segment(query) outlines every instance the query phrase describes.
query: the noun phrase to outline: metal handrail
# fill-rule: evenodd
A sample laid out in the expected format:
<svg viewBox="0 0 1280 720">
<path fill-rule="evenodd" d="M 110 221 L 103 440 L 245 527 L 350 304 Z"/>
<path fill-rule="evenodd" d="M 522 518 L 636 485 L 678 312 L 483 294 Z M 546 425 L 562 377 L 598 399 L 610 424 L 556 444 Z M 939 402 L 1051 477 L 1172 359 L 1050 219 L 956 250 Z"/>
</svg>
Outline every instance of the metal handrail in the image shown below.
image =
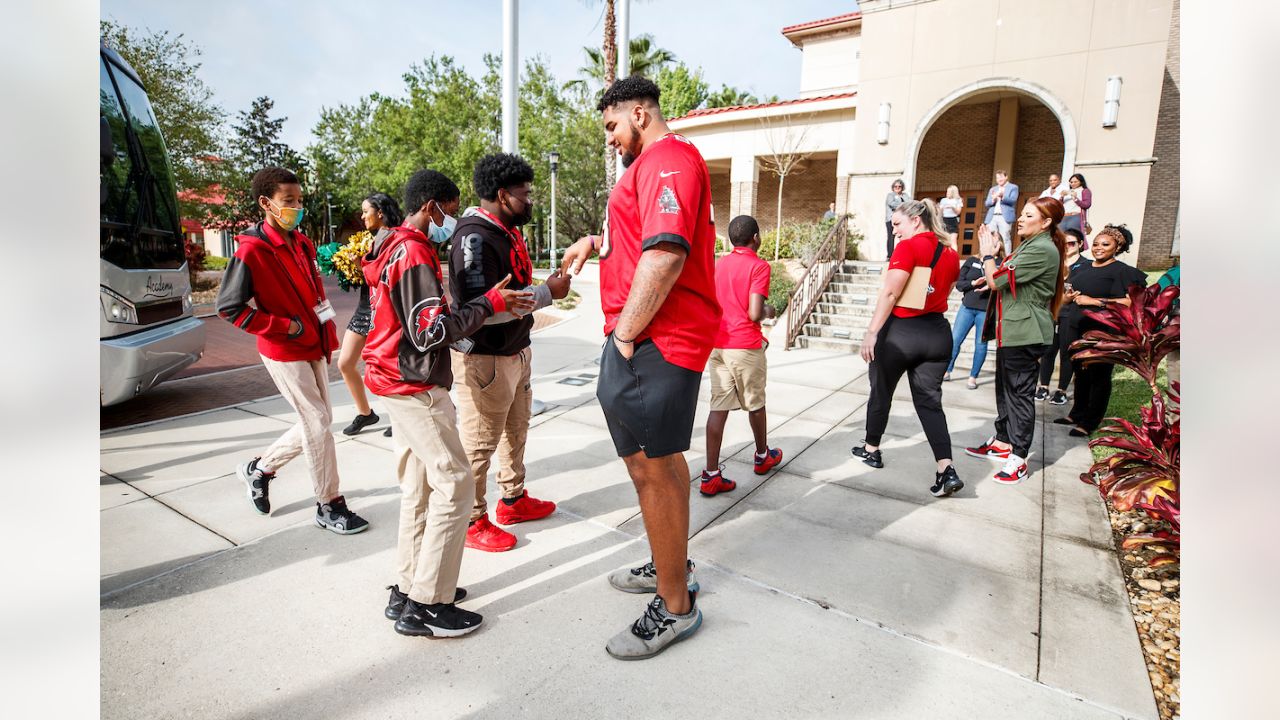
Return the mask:
<svg viewBox="0 0 1280 720">
<path fill-rule="evenodd" d="M 814 255 L 811 263 L 788 299 L 787 312 L 787 336 L 785 350 L 791 349 L 796 338 L 800 335 L 809 316 L 813 312 L 835 273 L 839 271 L 845 260 L 849 235 L 848 224 L 852 217 L 850 213 L 839 217 Z"/>
</svg>

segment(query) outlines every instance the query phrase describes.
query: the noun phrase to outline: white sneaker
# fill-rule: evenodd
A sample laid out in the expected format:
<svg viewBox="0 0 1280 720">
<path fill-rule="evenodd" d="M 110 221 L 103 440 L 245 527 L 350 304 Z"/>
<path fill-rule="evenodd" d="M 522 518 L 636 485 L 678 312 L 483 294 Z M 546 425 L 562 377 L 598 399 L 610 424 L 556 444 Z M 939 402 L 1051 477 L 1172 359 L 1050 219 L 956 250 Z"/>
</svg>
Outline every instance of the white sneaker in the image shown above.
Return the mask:
<svg viewBox="0 0 1280 720">
<path fill-rule="evenodd" d="M 1020 483 L 1028 474 L 1028 468 L 1025 459 L 1019 457 L 1011 453 L 1000 470 L 992 477 L 996 482 L 1007 485 L 1014 485 Z"/>
</svg>

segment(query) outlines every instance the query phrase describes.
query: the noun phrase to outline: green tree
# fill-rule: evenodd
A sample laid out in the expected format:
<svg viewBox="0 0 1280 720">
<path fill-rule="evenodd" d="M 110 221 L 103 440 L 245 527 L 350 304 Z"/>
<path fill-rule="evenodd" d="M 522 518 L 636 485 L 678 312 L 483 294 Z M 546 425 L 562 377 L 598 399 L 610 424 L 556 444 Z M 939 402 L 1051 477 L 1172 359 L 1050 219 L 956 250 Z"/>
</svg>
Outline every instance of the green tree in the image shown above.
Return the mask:
<svg viewBox="0 0 1280 720">
<path fill-rule="evenodd" d="M 303 232 L 320 242 L 325 234 L 324 197 L 317 194 L 309 164 L 304 157 L 279 140 L 286 117 L 272 118 L 271 113 L 275 103 L 268 97 L 262 96 L 255 99 L 247 111 L 239 111 L 224 153 L 214 165 L 212 176 L 226 199 L 222 205 L 208 205 L 208 224 L 226 229 L 237 230 L 260 220 L 262 215 L 256 198 L 252 196 L 250 185 L 253 174 L 264 167 L 281 166 L 294 171 L 302 182 L 306 212 L 302 226 Z"/>
<path fill-rule="evenodd" d="M 713 108 L 743 106 L 779 102 L 778 95 L 766 96 L 762 99 L 751 93 L 732 86 L 722 84 L 720 89 L 708 95 L 704 108 Z"/>
<path fill-rule="evenodd" d="M 413 172 L 426 166 L 444 173 L 460 186 L 464 205 L 477 202 L 470 180 L 475 163 L 483 155 L 497 150 L 500 145 L 500 76 L 497 58 L 485 56 L 486 71 L 479 81 L 471 77 L 448 56 L 432 57 L 414 65 L 403 77 L 406 87 L 405 97 L 395 98 L 373 94 L 348 105 L 323 109 L 308 150 L 319 188 L 334 195 L 336 225 L 358 213 L 360 201 L 370 192 L 381 191 L 400 199 L 405 182 Z"/>
<path fill-rule="evenodd" d="M 701 69 L 691 70 L 681 62 L 676 65 L 659 70 L 653 79 L 658 85 L 661 92 L 660 104 L 664 118 L 670 119 L 680 117 L 703 105 L 708 96 L 708 85 L 703 79 Z"/>
<path fill-rule="evenodd" d="M 182 34 L 146 31 L 141 33 L 113 21 L 100 21 L 100 40 L 113 49 L 136 70 L 146 90 L 169 153 L 178 190 L 205 193 L 210 185 L 208 158 L 218 153 L 225 114 L 215 101 L 213 92 L 199 77 L 201 49 L 195 44 L 187 41 Z M 198 204 L 186 201 L 179 203 L 184 216 L 198 216 Z"/>
<path fill-rule="evenodd" d="M 607 196 L 604 168 L 599 161 L 597 149 L 601 130 L 595 97 L 583 85 L 561 86 L 552 75 L 543 58 L 534 58 L 527 61 L 521 85 L 519 143 L 521 154 L 535 169 L 536 201 L 534 223 L 538 229 L 536 240 L 539 254 L 544 254 L 549 243 L 551 192 L 548 155 L 553 149 L 559 152 L 556 247 L 559 253 L 580 236 L 600 232 Z"/>
</svg>

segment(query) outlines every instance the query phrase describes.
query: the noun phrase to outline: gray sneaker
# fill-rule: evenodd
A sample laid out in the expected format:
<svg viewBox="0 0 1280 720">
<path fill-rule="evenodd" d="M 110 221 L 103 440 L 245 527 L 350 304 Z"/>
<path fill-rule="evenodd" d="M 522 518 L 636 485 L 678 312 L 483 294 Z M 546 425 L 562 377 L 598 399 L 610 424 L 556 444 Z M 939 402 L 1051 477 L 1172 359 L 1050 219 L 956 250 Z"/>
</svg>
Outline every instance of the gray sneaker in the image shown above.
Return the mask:
<svg viewBox="0 0 1280 720">
<path fill-rule="evenodd" d="M 692 635 L 701 625 L 702 615 L 696 604 L 697 593 L 691 591 L 689 595 L 691 603 L 690 611 L 683 615 L 668 613 L 662 596 L 657 596 L 649 603 L 641 617 L 628 628 L 611 638 L 606 645 L 606 650 L 612 657 L 622 660 L 639 660 L 655 656 L 671 645 Z"/>
<path fill-rule="evenodd" d="M 369 523 L 355 513 L 349 510 L 343 496 L 338 496 L 329 502 L 322 504 L 317 502 L 317 512 L 315 518 L 315 524 L 319 527 L 343 535 L 355 534 L 368 529 Z"/>
<path fill-rule="evenodd" d="M 656 568 L 651 560 L 641 566 L 633 568 L 621 568 L 611 573 L 608 577 L 610 584 L 617 589 L 630 593 L 656 593 L 657 589 Z M 692 592 L 698 592 L 700 587 L 694 575 L 696 567 L 692 560 L 687 560 L 687 587 Z"/>
</svg>

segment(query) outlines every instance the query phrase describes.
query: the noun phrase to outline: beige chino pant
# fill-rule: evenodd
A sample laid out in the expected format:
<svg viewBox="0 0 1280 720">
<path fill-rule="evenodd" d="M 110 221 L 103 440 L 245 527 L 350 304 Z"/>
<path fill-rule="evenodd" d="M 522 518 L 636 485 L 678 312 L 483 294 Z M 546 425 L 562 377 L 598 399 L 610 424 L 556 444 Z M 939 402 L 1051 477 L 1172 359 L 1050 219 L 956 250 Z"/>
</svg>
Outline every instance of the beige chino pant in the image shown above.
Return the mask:
<svg viewBox="0 0 1280 720">
<path fill-rule="evenodd" d="M 332 417 L 326 367 L 324 360 L 304 361 L 278 361 L 262 356 L 263 363 L 277 388 L 299 417 L 299 421 L 270 446 L 260 461 L 260 465 L 274 472 L 278 471 L 301 453 L 305 453 L 312 477 L 314 492 L 319 503 L 327 502 L 340 495 L 335 443 L 331 431 Z"/>
<path fill-rule="evenodd" d="M 381 397 L 395 429 L 397 475 L 402 494 L 397 549 L 397 569 L 400 589 L 417 603 L 452 603 L 458 580 L 474 486 L 464 450 L 457 431 L 457 414 L 448 392 L 439 386 L 414 395 L 389 395 Z"/>
<path fill-rule="evenodd" d="M 462 441 L 465 448 L 475 482 L 475 500 L 470 519 L 475 520 L 487 513 L 486 493 L 487 479 L 493 455 L 497 452 L 499 467 L 497 478 L 504 498 L 518 497 L 523 493 L 526 474 L 524 457 L 531 414 L 531 350 L 527 347 L 515 355 L 505 356 L 453 353 L 453 363 Z"/>
</svg>

